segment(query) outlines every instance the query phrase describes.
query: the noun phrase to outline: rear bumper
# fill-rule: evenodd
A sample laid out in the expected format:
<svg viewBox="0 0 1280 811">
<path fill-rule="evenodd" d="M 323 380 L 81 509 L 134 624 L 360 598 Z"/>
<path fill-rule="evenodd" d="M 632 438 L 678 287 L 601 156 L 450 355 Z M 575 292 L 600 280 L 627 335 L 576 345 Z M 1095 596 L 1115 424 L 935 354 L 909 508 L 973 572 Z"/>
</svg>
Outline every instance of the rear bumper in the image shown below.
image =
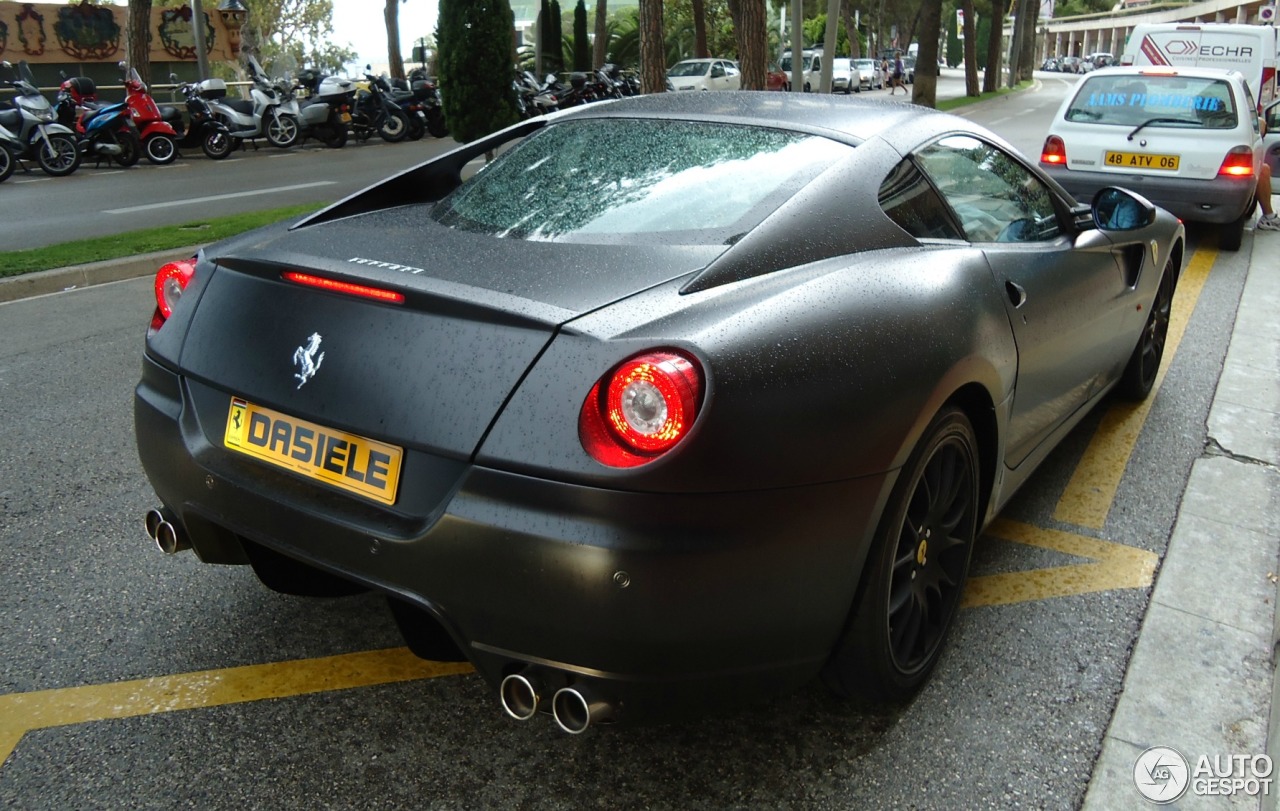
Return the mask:
<svg viewBox="0 0 1280 811">
<path fill-rule="evenodd" d="M 530 665 L 554 671 L 625 708 L 622 721 L 736 702 L 794 688 L 817 674 L 844 627 L 871 536 L 868 528 L 890 484 L 888 476 L 770 491 L 692 494 L 625 493 L 533 478 L 453 461 L 407 459 L 397 508 L 389 509 L 330 491 L 222 449 L 195 416 L 190 385 L 147 360 L 134 403 L 139 456 L 157 494 L 184 529 L 200 559 L 210 562 L 245 562 L 243 540 L 250 540 L 296 560 L 406 600 L 434 617 L 490 684 Z"/>
<path fill-rule="evenodd" d="M 1136 192 L 1184 221 L 1214 224 L 1225 224 L 1235 221 L 1253 201 L 1256 188 L 1256 178 L 1244 180 L 1226 177 L 1220 177 L 1209 180 L 1200 180 L 1076 170 L 1041 164 L 1041 168 L 1081 202 L 1090 202 L 1098 190 L 1110 186 L 1118 186 Z"/>
</svg>

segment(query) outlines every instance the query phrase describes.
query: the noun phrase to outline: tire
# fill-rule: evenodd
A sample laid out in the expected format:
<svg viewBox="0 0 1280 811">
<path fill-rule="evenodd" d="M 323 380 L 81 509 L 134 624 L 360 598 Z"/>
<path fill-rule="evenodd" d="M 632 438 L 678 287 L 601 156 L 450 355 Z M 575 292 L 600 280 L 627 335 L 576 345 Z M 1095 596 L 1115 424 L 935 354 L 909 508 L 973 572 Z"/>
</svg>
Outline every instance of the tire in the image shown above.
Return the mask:
<svg viewBox="0 0 1280 811">
<path fill-rule="evenodd" d="M 143 153 L 149 162 L 156 165 L 165 165 L 173 162 L 178 154 L 175 142 L 171 136 L 163 133 L 149 136 L 142 143 Z"/>
<path fill-rule="evenodd" d="M 201 149 L 207 157 L 213 160 L 222 160 L 232 153 L 235 146 L 235 140 L 228 132 L 221 130 L 210 130 L 201 141 Z"/>
<path fill-rule="evenodd" d="M 426 125 L 424 120 L 416 113 L 406 114 L 409 127 L 407 136 L 408 140 L 415 141 L 422 139 L 426 132 Z"/>
<path fill-rule="evenodd" d="M 142 154 L 142 147 L 139 137 L 131 131 L 115 132 L 114 134 L 117 144 L 121 147 L 122 151 L 120 155 L 114 157 L 114 162 L 123 167 L 131 167 L 138 163 Z"/>
<path fill-rule="evenodd" d="M 402 141 L 407 137 L 410 125 L 407 116 L 402 110 L 389 112 L 379 127 L 378 133 L 383 140 L 389 143 L 396 143 Z"/>
<path fill-rule="evenodd" d="M 1242 245 L 1245 226 L 1252 215 L 1256 205 L 1256 201 L 1252 201 L 1245 209 L 1237 219 L 1222 226 L 1218 232 L 1219 248 L 1226 251 L 1238 251 Z"/>
<path fill-rule="evenodd" d="M 828 687 L 838 695 L 878 704 L 902 704 L 912 697 L 924 683 L 939 658 L 959 604 L 979 526 L 979 470 L 977 441 L 970 421 L 960 408 L 946 407 L 934 418 L 901 470 L 877 530 L 861 580 L 850 622 L 823 674 Z"/>
<path fill-rule="evenodd" d="M 291 148 L 301 140 L 301 131 L 297 121 L 292 115 L 276 113 L 272 115 L 267 123 L 265 135 L 270 145 L 283 149 Z"/>
<path fill-rule="evenodd" d="M 1157 378 L 1166 342 L 1171 313 L 1171 306 L 1176 280 L 1177 267 L 1172 255 L 1166 265 L 1142 332 L 1117 386 L 1118 393 L 1128 400 L 1141 401 L 1148 397 Z"/>
<path fill-rule="evenodd" d="M 438 107 L 428 110 L 427 115 L 427 130 L 433 137 L 440 138 L 449 136 L 449 129 L 442 110 Z"/>
<path fill-rule="evenodd" d="M 73 137 L 62 133 L 53 133 L 48 135 L 48 145 L 43 137 L 36 135 L 37 160 L 42 171 L 51 176 L 58 177 L 70 175 L 80 166 L 81 156 L 77 143 Z"/>
<path fill-rule="evenodd" d="M 329 127 L 316 137 L 327 147 L 332 148 L 341 148 L 346 144 L 348 137 L 348 132 L 344 124 L 336 127 Z"/>
<path fill-rule="evenodd" d="M 803 86 L 803 92 L 807 93 L 811 92 L 811 86 L 809 82 L 806 82 Z"/>
<path fill-rule="evenodd" d="M 13 174 L 17 162 L 8 149 L 0 146 L 0 182 L 2 182 Z"/>
</svg>

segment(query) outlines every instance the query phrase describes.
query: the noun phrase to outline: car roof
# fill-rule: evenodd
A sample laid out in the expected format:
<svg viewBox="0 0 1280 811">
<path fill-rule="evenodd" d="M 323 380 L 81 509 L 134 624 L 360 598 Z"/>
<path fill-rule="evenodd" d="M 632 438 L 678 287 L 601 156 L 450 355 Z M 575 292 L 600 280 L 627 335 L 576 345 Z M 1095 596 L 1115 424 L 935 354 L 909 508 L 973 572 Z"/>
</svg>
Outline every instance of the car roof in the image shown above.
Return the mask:
<svg viewBox="0 0 1280 811">
<path fill-rule="evenodd" d="M 935 125 L 960 130 L 971 128 L 963 120 L 928 108 L 902 103 L 869 100 L 852 103 L 848 99 L 816 94 L 783 94 L 746 91 L 725 91 L 712 94 L 658 93 L 572 108 L 556 115 L 557 120 L 624 117 L 662 118 L 705 121 L 757 126 L 818 134 L 855 145 L 908 124 L 916 124 L 927 119 L 947 120 L 952 123 Z"/>
</svg>

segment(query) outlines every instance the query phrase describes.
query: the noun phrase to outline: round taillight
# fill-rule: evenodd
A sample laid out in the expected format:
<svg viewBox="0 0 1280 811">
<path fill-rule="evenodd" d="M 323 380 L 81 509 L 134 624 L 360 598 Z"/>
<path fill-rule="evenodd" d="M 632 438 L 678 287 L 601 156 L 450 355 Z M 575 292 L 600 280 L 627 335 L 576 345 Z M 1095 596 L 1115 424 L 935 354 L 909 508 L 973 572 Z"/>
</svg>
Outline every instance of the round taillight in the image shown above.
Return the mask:
<svg viewBox="0 0 1280 811">
<path fill-rule="evenodd" d="M 626 360 L 595 384 L 583 405 L 579 426 L 580 440 L 590 455 L 603 464 L 615 467 L 631 467 L 650 461 L 675 447 L 688 433 L 697 415 L 703 382 L 700 368 L 690 358 L 671 352 L 650 352 Z"/>
<path fill-rule="evenodd" d="M 1065 144 L 1061 137 L 1055 135 L 1051 135 L 1046 138 L 1040 159 L 1041 163 L 1056 165 L 1066 165 L 1066 155 Z"/>
<path fill-rule="evenodd" d="M 156 274 L 154 286 L 158 312 L 161 320 L 169 319 L 174 308 L 190 281 L 195 271 L 195 259 L 171 262 L 163 265 Z"/>
</svg>

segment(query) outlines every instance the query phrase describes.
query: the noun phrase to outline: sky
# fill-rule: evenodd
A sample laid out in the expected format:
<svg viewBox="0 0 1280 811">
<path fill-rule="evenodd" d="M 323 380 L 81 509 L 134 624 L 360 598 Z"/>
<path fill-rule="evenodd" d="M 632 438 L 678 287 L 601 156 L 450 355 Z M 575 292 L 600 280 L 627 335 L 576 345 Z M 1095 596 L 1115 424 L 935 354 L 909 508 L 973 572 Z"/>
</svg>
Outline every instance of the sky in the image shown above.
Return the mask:
<svg viewBox="0 0 1280 811">
<path fill-rule="evenodd" d="M 359 64 L 385 65 L 387 61 L 386 32 L 383 14 L 384 0 L 333 0 L 333 28 L 332 41 L 340 45 L 348 43 L 359 53 Z M 431 34 L 435 29 L 437 13 L 437 0 L 407 0 L 399 5 L 399 19 L 402 56 L 408 64 L 414 42 L 419 37 Z"/>
</svg>

